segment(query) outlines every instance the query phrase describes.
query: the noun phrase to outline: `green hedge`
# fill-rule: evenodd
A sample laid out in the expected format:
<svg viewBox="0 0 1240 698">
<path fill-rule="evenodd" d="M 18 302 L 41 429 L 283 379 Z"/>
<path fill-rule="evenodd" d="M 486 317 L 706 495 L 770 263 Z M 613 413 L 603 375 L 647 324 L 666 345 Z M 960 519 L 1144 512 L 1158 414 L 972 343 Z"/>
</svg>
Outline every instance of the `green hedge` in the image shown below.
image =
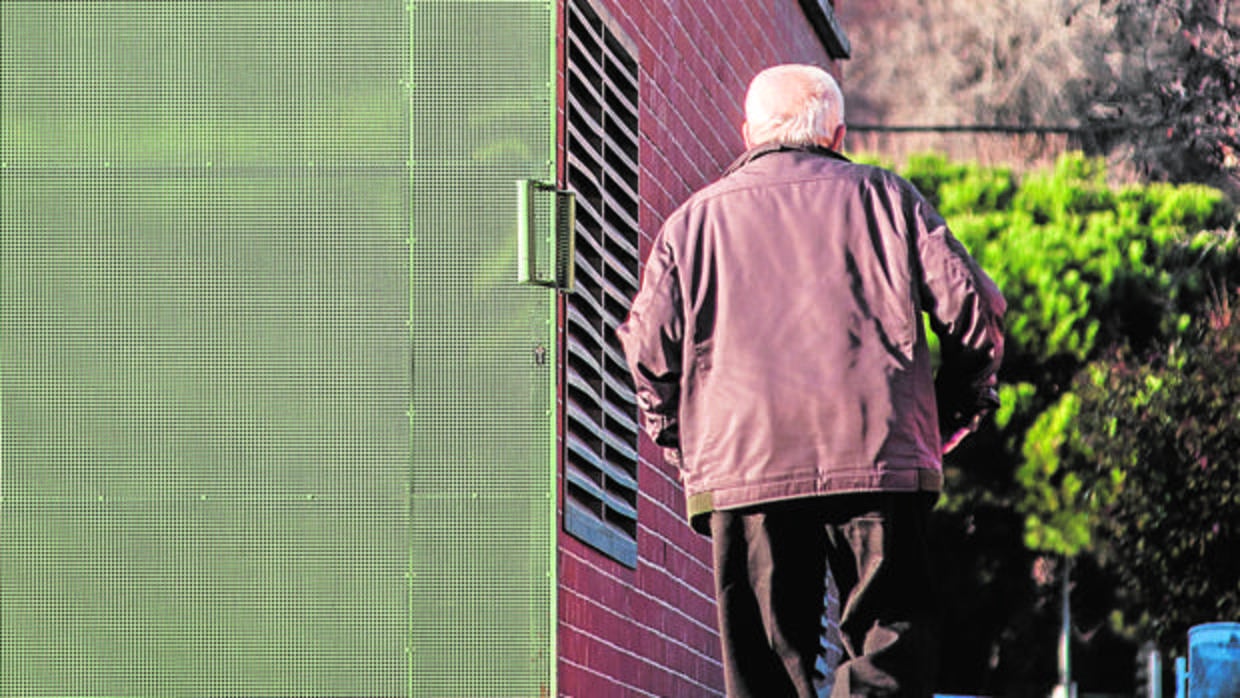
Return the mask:
<svg viewBox="0 0 1240 698">
<path fill-rule="evenodd" d="M 1041 364 L 1059 355 L 1083 362 L 1102 346 L 1127 341 L 1142 344 L 1183 331 L 1214 285 L 1240 277 L 1237 237 L 1227 228 L 1236 212 L 1220 191 L 1197 185 L 1107 186 L 1105 164 L 1075 152 L 1062 156 L 1053 170 L 1032 172 L 1019 179 L 1009 169 L 954 163 L 935 155 L 914 156 L 900 172 L 937 205 L 954 232 L 1001 286 L 1010 305 L 1008 320 L 1010 368 L 1023 376 L 1036 371 Z"/>
<path fill-rule="evenodd" d="M 1235 611 L 1236 595 L 1220 595 L 1218 582 L 1235 585 L 1235 571 L 1205 553 L 1181 550 L 1180 539 L 1208 552 L 1235 543 L 1240 501 L 1236 471 L 1213 457 L 1207 474 L 1195 449 L 1193 463 L 1170 462 L 1184 434 L 1232 450 L 1240 438 L 1240 414 L 1226 420 L 1194 403 L 1198 396 L 1218 393 L 1235 403 L 1236 388 L 1219 372 L 1198 371 L 1192 387 L 1176 382 L 1175 371 L 1132 368 L 1171 345 L 1186 353 L 1228 298 L 1240 287 L 1240 254 L 1235 209 L 1220 192 L 1203 186 L 1109 185 L 1104 162 L 1071 152 L 1049 169 L 1027 172 L 948 161 L 940 155 L 918 155 L 896 170 L 916 185 L 947 219 L 953 231 L 998 283 L 1008 300 L 1006 357 L 1000 373 L 1001 406 L 990 423 L 947 458 L 945 493 L 935 517 L 937 554 L 950 561 L 947 604 L 954 610 L 961 666 L 973 667 L 990 660 L 1012 627 L 1053 638 L 1058 626 L 1054 585 L 1033 584 L 1038 562 L 1056 554 L 1077 556 L 1077 594 L 1092 588 L 1091 612 L 1123 636 L 1171 637 L 1188 623 Z M 1036 683 L 1035 666 L 1054 667 L 1053 642 L 1030 645 L 1023 635 L 1021 646 L 1033 664 L 1008 670 Z M 1219 526 L 1189 537 L 1176 517 L 1180 509 L 1210 513 Z M 1170 391 L 1165 400 L 1136 404 L 1137 397 Z M 1145 553 L 1166 548 L 1172 564 Z M 1229 437 L 1209 431 L 1216 422 Z M 1195 408 L 1205 418 L 1185 420 Z M 1212 564 L 1219 574 L 1202 574 Z"/>
<path fill-rule="evenodd" d="M 1067 390 L 1089 363 L 1122 347 L 1138 352 L 1181 338 L 1215 301 L 1240 286 L 1240 241 L 1236 233 L 1236 209 L 1220 191 L 1199 185 L 1109 185 L 1103 161 L 1068 152 L 1051 169 L 1016 175 L 1010 169 L 951 162 L 935 154 L 912 157 L 899 171 L 936 205 L 954 232 L 1000 286 L 1008 302 L 1007 353 L 1000 377 L 1003 406 L 996 415 L 992 448 L 972 448 L 958 466 L 950 498 L 1005 503 L 1026 521 L 1025 545 L 1034 550 L 1073 554 L 1090 548 L 1094 519 L 1116 486 L 1108 468 L 1106 481 L 1085 482 L 1062 466 L 1063 457 L 1090 435 L 1079 432 L 1079 399 Z M 992 468 L 1006 462 L 1013 481 L 996 485 L 993 478 L 969 479 L 968 469 Z M 971 492 L 969 488 L 991 488 L 989 492 Z"/>
</svg>

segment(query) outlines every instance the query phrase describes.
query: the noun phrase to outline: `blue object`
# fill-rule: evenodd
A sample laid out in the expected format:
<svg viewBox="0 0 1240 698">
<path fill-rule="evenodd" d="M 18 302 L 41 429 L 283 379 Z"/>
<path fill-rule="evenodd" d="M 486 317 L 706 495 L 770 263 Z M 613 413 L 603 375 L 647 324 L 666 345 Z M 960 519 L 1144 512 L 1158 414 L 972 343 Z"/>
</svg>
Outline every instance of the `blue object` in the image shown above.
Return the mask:
<svg viewBox="0 0 1240 698">
<path fill-rule="evenodd" d="M 1221 622 L 1194 626 L 1189 631 L 1189 659 L 1188 698 L 1240 698 L 1240 623 Z"/>
</svg>

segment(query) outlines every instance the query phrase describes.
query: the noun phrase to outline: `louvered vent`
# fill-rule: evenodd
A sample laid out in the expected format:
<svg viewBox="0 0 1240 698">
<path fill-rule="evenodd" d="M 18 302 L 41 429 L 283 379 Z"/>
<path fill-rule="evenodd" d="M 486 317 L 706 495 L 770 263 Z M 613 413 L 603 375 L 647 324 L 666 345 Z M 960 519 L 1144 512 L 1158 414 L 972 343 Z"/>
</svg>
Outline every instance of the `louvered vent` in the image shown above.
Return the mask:
<svg viewBox="0 0 1240 698">
<path fill-rule="evenodd" d="M 636 61 L 585 0 L 567 2 L 566 63 L 566 153 L 568 186 L 577 192 L 577 285 L 567 304 L 566 336 L 565 529 L 629 567 L 636 567 L 637 425 L 634 390 L 615 331 L 626 315 L 638 285 L 638 89 Z"/>
</svg>

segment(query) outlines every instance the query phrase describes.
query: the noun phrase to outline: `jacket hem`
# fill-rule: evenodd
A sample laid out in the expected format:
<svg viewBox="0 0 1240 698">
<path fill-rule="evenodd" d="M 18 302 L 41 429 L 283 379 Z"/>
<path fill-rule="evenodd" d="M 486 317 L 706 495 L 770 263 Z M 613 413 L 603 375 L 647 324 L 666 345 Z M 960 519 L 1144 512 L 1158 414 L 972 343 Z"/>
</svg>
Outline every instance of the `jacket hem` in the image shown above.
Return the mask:
<svg viewBox="0 0 1240 698">
<path fill-rule="evenodd" d="M 839 494 L 875 492 L 915 492 L 919 491 L 942 492 L 943 474 L 938 470 L 919 468 L 907 470 L 872 473 L 862 476 L 841 476 L 822 481 L 797 480 L 759 485 L 743 485 L 687 494 L 687 517 L 692 528 L 703 535 L 709 535 L 709 512 L 739 508 L 795 499 L 827 496 Z"/>
</svg>

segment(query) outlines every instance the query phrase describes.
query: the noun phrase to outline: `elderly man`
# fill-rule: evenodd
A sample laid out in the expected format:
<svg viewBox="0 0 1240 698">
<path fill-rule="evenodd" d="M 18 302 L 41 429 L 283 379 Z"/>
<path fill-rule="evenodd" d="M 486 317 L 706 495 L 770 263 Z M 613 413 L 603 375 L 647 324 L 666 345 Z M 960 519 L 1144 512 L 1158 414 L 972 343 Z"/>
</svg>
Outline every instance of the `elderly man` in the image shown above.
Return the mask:
<svg viewBox="0 0 1240 698">
<path fill-rule="evenodd" d="M 942 456 L 996 406 L 995 375 L 1002 356 L 1004 299 L 916 188 L 887 170 L 852 163 L 839 154 L 845 131 L 843 98 L 831 75 L 813 66 L 785 65 L 764 70 L 752 82 L 745 101 L 744 153 L 720 180 L 700 191 L 669 216 L 653 244 L 629 318 L 619 331 L 635 381 L 644 428 L 683 477 L 692 527 L 712 538 L 725 681 L 729 696 L 813 696 L 830 682 L 833 696 L 927 696 L 933 691 L 938 625 L 925 533 L 927 518 L 942 485 Z M 829 574 L 843 599 L 837 637 L 824 637 L 824 598 Z M 923 316 L 941 340 L 941 367 L 933 375 Z M 829 677 L 823 644 L 836 640 L 845 658 Z"/>
</svg>

